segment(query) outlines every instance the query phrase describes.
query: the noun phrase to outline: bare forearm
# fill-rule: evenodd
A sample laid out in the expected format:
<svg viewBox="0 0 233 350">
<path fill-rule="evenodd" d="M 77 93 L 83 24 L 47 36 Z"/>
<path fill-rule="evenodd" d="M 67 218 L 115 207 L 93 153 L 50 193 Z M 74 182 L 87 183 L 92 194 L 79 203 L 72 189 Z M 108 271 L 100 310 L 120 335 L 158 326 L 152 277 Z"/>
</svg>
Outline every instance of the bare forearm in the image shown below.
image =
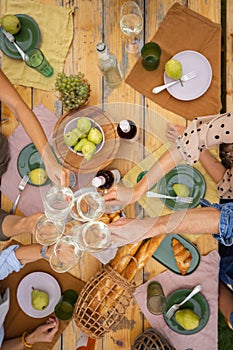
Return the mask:
<svg viewBox="0 0 233 350">
<path fill-rule="evenodd" d="M 177 211 L 177 212 L 159 217 L 155 221 L 153 227 L 147 233 L 144 238 L 155 236 L 162 234 L 171 234 L 175 233 L 186 234 L 218 234 L 219 230 L 220 211 L 214 208 L 207 207 L 209 208 L 197 208 L 191 209 L 184 211 Z"/>
<path fill-rule="evenodd" d="M 200 157 L 199 159 L 202 165 L 208 173 L 213 180 L 213 181 L 217 183 L 221 181 L 223 177 L 226 170 L 226 169 L 221 162 L 216 159 L 210 152 L 209 150 L 203 150 L 205 151 L 201 152 Z"/>
<path fill-rule="evenodd" d="M 133 200 L 134 202 L 141 198 L 143 194 L 144 194 L 159 180 L 166 174 L 183 160 L 181 153 L 177 149 L 175 145 L 172 148 L 165 152 L 148 172 L 139 183 L 137 183 L 134 187 L 133 196 Z"/>
<path fill-rule="evenodd" d="M 25 217 L 18 216 L 14 215 L 7 215 L 4 219 L 2 225 L 2 230 L 5 236 L 10 237 L 11 237 L 24 233 L 29 233 L 33 234 L 35 225 L 42 213 L 38 213 L 31 216 Z"/>
<path fill-rule="evenodd" d="M 1 350 L 23 350 L 24 348 L 24 346 L 22 342 L 21 337 L 17 337 L 19 338 L 15 338 L 8 340 L 4 341 L 1 347 Z"/>
<path fill-rule="evenodd" d="M 30 244 L 32 245 L 21 246 L 15 250 L 15 255 L 17 259 L 22 263 L 20 264 L 25 264 L 36 261 L 42 259 L 40 252 L 42 247 L 40 244 Z M 46 257 L 50 258 L 49 257 L 53 249 L 53 246 L 50 246 L 47 251 L 46 253 Z"/>
</svg>

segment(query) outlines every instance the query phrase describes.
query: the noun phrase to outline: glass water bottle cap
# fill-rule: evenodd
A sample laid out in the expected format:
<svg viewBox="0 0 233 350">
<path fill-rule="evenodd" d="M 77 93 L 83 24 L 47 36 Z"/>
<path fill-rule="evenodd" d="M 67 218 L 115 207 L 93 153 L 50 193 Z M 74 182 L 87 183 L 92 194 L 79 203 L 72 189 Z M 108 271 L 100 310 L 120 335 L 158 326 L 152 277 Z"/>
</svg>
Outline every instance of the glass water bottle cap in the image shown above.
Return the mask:
<svg viewBox="0 0 233 350">
<path fill-rule="evenodd" d="M 129 124 L 128 120 L 122 120 L 119 125 L 122 131 L 125 132 L 129 132 L 130 130 L 130 122 Z"/>
<path fill-rule="evenodd" d="M 106 47 L 105 43 L 98 43 L 96 47 L 96 48 L 98 52 L 102 52 L 105 51 Z"/>
<path fill-rule="evenodd" d="M 95 187 L 99 187 L 103 185 L 104 185 L 105 181 L 105 178 L 102 176 L 97 177 L 93 178 L 92 183 L 93 186 Z"/>
</svg>

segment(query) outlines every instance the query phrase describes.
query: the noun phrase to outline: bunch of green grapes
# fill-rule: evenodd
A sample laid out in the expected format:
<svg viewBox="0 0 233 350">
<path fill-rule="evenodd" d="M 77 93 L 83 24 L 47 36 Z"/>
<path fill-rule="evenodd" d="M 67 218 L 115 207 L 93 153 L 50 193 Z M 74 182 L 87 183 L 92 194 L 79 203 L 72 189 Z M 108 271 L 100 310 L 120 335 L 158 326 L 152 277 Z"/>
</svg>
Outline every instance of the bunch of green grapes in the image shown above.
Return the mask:
<svg viewBox="0 0 233 350">
<path fill-rule="evenodd" d="M 87 100 L 90 94 L 90 85 L 83 73 L 80 72 L 76 75 L 70 75 L 68 76 L 63 73 L 59 73 L 56 78 L 55 87 L 56 90 L 59 91 L 59 98 L 62 102 L 64 110 L 68 111 L 74 108 L 77 108 L 83 105 Z"/>
</svg>

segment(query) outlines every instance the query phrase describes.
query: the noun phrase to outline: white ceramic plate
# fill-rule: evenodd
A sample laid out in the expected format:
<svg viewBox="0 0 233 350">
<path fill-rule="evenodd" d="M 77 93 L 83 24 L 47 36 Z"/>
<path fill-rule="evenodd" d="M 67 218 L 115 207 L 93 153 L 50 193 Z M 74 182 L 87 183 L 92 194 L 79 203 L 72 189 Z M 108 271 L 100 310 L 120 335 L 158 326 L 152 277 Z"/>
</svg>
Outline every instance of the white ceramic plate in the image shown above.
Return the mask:
<svg viewBox="0 0 233 350">
<path fill-rule="evenodd" d="M 180 82 L 168 88 L 167 89 L 170 94 L 177 99 L 185 101 L 188 101 L 196 99 L 204 94 L 210 86 L 212 78 L 212 69 L 210 64 L 206 57 L 199 53 L 199 52 L 188 50 L 176 54 L 172 58 L 180 61 L 182 65 L 183 75 L 184 75 L 194 70 L 197 74 L 197 77 L 186 82 L 183 82 L 183 86 L 181 86 Z M 164 72 L 164 84 L 174 81 L 167 77 Z"/>
<path fill-rule="evenodd" d="M 46 273 L 42 272 L 34 272 L 29 274 L 22 279 L 19 284 L 17 290 L 17 298 L 20 308 L 29 316 L 35 318 L 42 318 L 47 316 L 51 314 L 54 310 L 55 305 L 57 304 L 61 296 L 61 291 L 60 287 L 58 283 L 54 277 Z M 49 297 L 49 305 L 45 309 L 41 310 L 36 310 L 32 307 L 31 302 L 31 295 L 32 287 L 48 293 Z"/>
</svg>

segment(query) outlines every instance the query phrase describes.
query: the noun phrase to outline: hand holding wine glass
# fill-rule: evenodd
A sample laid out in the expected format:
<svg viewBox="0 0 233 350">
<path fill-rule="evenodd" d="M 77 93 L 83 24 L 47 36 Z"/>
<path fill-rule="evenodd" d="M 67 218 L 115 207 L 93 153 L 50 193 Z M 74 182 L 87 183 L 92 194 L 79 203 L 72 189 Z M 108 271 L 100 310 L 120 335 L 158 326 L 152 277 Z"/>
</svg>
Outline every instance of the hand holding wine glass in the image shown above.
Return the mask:
<svg viewBox="0 0 233 350">
<path fill-rule="evenodd" d="M 140 38 L 139 34 L 141 33 L 143 26 L 143 20 L 142 13 L 139 7 L 136 2 L 132 1 L 127 1 L 127 2 L 123 4 L 121 8 L 120 21 L 120 27 L 122 31 L 127 37 L 126 50 L 130 53 L 137 54 L 140 50 Z"/>
</svg>

